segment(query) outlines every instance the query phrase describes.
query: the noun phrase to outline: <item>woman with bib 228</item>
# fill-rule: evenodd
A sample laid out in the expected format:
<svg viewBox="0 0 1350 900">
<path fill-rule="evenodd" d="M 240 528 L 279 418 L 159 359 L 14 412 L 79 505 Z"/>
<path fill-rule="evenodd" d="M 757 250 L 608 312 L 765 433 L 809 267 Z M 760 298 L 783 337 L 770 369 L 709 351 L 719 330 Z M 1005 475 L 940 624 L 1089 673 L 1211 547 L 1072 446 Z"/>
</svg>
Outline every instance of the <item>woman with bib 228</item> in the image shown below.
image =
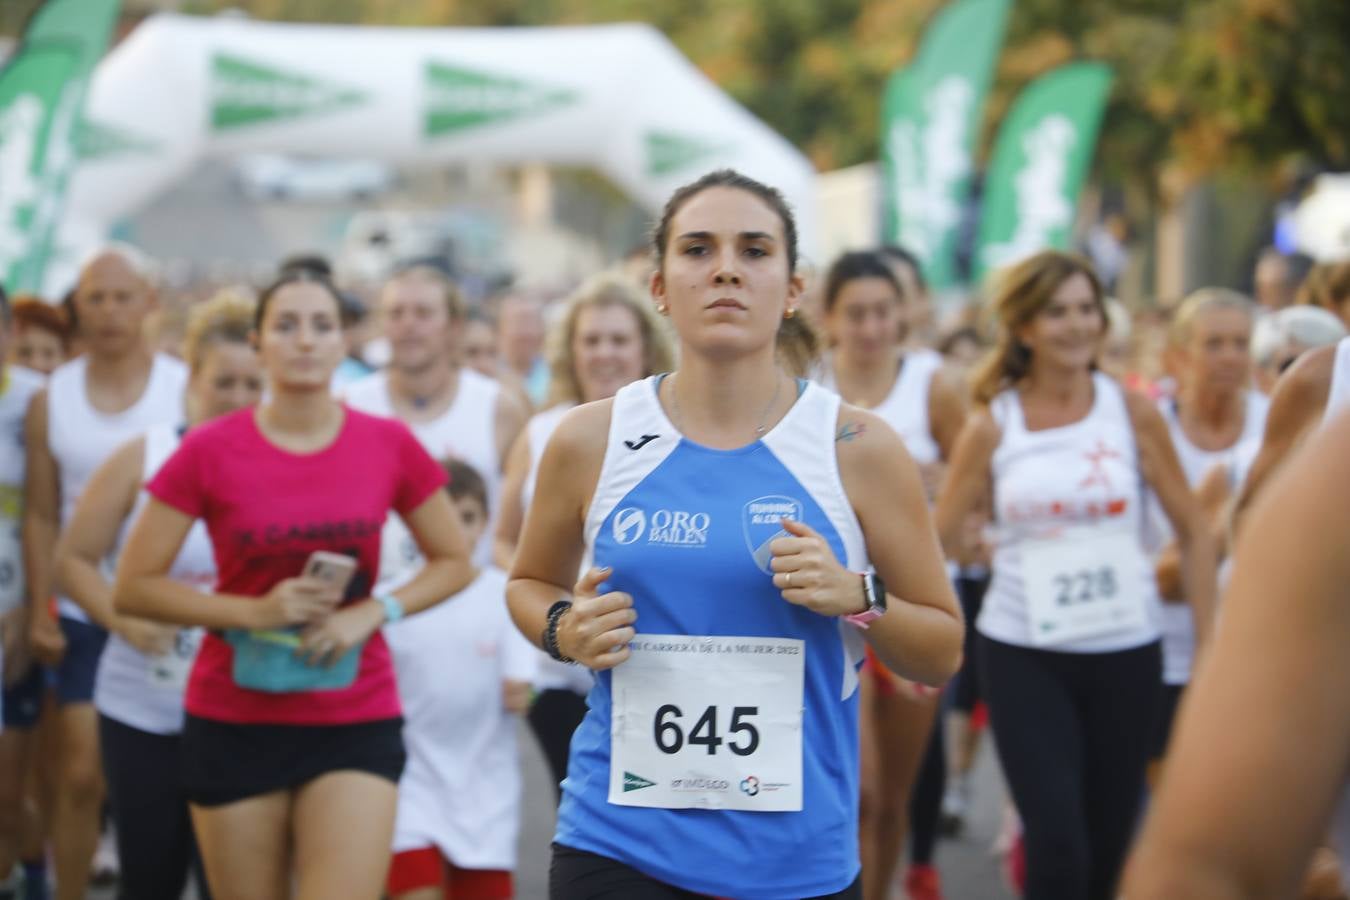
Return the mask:
<svg viewBox="0 0 1350 900">
<path fill-rule="evenodd" d="M 1002 272 L 992 302 L 1000 323 L 999 342 L 976 374 L 976 409 L 958 440 L 936 512 L 945 545 L 959 546 L 962 522 L 991 490 L 996 530 L 992 580 L 978 623 L 978 652 L 997 750 L 1025 830 L 1028 900 L 1102 900 L 1110 898 L 1136 821 L 1161 698 L 1158 595 L 1141 537 L 1143 493 L 1151 486 L 1176 532 L 1184 560 L 1183 578 L 1200 637 L 1207 632 L 1214 591 L 1214 550 L 1198 504 L 1190 492 L 1163 419 L 1147 398 L 1127 392 L 1095 366 L 1107 323 L 1102 290 L 1089 264 L 1067 254 L 1046 250 Z"/>
<path fill-rule="evenodd" d="M 962 631 L 916 469 L 897 436 L 874 415 L 842 405 L 835 394 L 788 376 L 779 367 L 780 331 L 798 335 L 795 223 L 779 193 L 735 172 L 721 170 L 675 192 L 656 231 L 652 293 L 679 335 L 681 364 L 677 372 L 632 383 L 610 400 L 579 406 L 562 421 L 547 448 L 507 594 L 516 623 L 549 652 L 599 671 L 587 715 L 574 737 L 555 843 L 550 892 L 558 900 L 610 897 L 638 900 L 712 895 L 751 900 L 860 896 L 856 827 L 858 794 L 857 671 L 865 640 L 900 675 L 935 685 L 950 677 L 958 666 Z M 591 568 L 571 587 L 583 558 Z"/>
<path fill-rule="evenodd" d="M 215 900 L 261 900 L 380 897 L 384 884 L 404 753 L 393 664 L 379 627 L 432 605 L 463 587 L 470 580 L 469 550 L 442 486 L 446 476 L 402 423 L 361 414 L 334 401 L 329 388 L 332 372 L 345 353 L 339 297 L 328 282 L 300 273 L 281 278 L 260 297 L 255 333 L 271 395 L 260 405 L 194 428 L 146 487 L 150 497 L 123 547 L 114 595 L 117 611 L 207 629 L 189 681 L 182 743 L 185 787 Z M 403 517 L 427 562 L 415 578 L 392 593 L 370 592 L 379 564 L 381 526 L 390 510 Z M 215 593 L 201 593 L 166 576 L 195 519 L 205 521 L 219 571 Z M 309 572 L 307 561 L 318 550 L 353 556 L 357 569 L 345 592 Z"/>
</svg>

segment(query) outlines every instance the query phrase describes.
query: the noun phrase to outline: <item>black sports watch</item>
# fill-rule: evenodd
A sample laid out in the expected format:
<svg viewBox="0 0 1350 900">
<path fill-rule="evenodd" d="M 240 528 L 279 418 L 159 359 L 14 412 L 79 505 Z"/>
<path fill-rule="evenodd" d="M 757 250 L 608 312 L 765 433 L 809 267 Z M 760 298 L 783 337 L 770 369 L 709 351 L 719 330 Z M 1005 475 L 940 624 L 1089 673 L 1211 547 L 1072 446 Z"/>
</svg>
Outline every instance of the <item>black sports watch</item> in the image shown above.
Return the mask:
<svg viewBox="0 0 1350 900">
<path fill-rule="evenodd" d="M 882 616 L 887 611 L 887 596 L 885 586 L 881 579 L 873 572 L 861 573 L 864 596 L 868 607 L 864 611 L 843 617 L 848 621 L 861 628 L 867 628 L 869 623 Z"/>
</svg>

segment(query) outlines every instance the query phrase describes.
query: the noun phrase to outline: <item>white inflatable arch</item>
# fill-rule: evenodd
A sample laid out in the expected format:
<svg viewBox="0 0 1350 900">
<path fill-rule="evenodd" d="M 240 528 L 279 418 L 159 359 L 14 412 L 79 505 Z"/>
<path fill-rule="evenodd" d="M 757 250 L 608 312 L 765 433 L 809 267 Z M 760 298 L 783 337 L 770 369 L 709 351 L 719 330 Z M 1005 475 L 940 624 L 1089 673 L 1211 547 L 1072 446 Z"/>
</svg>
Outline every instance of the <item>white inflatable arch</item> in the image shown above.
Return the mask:
<svg viewBox="0 0 1350 900">
<path fill-rule="evenodd" d="M 658 210 L 673 189 L 715 168 L 731 166 L 782 190 L 797 211 L 805 254 L 816 246 L 815 171 L 792 145 L 729 98 L 651 27 L 635 24 L 574 27 L 487 29 L 417 29 L 281 24 L 235 19 L 157 15 L 145 21 L 101 63 L 91 84 L 79 165 L 70 187 L 60 245 L 69 251 L 101 240 L 115 222 L 136 211 L 204 158 L 262 151 L 325 156 L 358 156 L 409 166 L 471 160 L 587 166 L 599 170 L 646 209 Z"/>
</svg>

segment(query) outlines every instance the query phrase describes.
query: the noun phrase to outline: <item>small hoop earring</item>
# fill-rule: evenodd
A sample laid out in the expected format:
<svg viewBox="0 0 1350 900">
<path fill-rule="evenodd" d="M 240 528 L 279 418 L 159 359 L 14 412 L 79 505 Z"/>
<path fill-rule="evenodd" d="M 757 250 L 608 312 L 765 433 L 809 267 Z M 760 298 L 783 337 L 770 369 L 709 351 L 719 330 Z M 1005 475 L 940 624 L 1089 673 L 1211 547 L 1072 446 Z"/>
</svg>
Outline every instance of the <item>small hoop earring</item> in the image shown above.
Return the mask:
<svg viewBox="0 0 1350 900">
<path fill-rule="evenodd" d="M 656 310 L 659 314 L 665 316 L 668 312 L 669 307 L 665 304 L 656 304 Z"/>
<path fill-rule="evenodd" d="M 784 314 L 784 319 L 794 319 L 796 312 L 796 308 L 788 308 Z"/>
</svg>

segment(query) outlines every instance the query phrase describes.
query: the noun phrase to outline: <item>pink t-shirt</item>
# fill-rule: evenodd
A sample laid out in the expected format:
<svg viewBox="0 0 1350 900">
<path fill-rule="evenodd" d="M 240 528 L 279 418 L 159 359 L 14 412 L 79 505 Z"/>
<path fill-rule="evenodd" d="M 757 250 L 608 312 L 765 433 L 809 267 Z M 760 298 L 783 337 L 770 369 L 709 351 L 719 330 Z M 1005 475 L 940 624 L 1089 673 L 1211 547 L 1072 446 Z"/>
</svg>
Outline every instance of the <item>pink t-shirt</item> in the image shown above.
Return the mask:
<svg viewBox="0 0 1350 900">
<path fill-rule="evenodd" d="M 447 482 L 443 468 L 425 452 L 405 424 L 345 408 L 345 420 L 334 443 L 317 452 L 297 455 L 271 444 L 258 429 L 252 409 L 242 410 L 193 429 L 146 487 L 155 498 L 206 523 L 218 568 L 217 592 L 255 597 L 265 595 L 278 581 L 299 575 L 311 553 L 322 550 L 353 556 L 359 563 L 345 602 L 368 598 L 379 564 L 381 528 L 389 511 L 406 515 Z M 216 633 L 205 636 L 189 681 L 185 704 L 191 715 L 224 722 L 311 725 L 341 724 L 391 718 L 401 714 L 394 671 L 383 635 L 377 632 L 365 643 L 355 683 L 341 690 L 282 693 L 261 692 L 238 687 L 232 678 L 233 648 Z"/>
</svg>

